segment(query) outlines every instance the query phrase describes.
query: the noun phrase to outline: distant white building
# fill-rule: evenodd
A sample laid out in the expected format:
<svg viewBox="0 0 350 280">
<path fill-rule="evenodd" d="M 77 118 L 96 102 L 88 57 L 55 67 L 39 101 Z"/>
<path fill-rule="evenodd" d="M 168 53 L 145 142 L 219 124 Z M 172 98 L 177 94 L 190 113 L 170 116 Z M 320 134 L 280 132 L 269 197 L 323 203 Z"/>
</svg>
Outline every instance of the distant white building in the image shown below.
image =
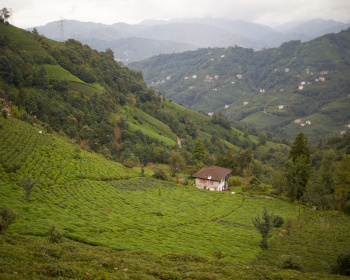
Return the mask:
<svg viewBox="0 0 350 280">
<path fill-rule="evenodd" d="M 245 101 L 243 104 L 244 106 L 249 104 L 249 102 Z"/>
<path fill-rule="evenodd" d="M 285 105 L 278 105 L 278 108 L 281 110 L 285 108 Z"/>
</svg>

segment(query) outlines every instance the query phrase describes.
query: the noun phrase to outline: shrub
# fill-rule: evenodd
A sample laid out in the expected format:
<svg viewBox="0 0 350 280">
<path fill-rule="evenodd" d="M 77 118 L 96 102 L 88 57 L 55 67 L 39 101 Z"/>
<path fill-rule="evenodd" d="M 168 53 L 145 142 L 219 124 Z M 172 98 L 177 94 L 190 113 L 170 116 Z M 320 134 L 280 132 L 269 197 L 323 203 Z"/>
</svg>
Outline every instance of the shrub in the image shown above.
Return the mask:
<svg viewBox="0 0 350 280">
<path fill-rule="evenodd" d="M 154 170 L 154 174 L 152 176 L 157 179 L 167 180 L 167 175 L 165 169 L 161 167 L 155 167 Z"/>
<path fill-rule="evenodd" d="M 26 176 L 20 180 L 20 184 L 25 191 L 26 197 L 28 200 L 32 192 L 32 190 L 35 186 L 36 185 L 36 181 L 30 176 Z"/>
<path fill-rule="evenodd" d="M 288 255 L 281 255 L 278 263 L 280 268 L 285 269 L 289 269 L 301 271 L 302 269 L 302 264 L 303 262 L 301 256 L 295 254 L 292 254 Z"/>
<path fill-rule="evenodd" d="M 0 233 L 4 233 L 5 234 L 10 224 L 13 223 L 18 216 L 14 211 L 14 210 L 5 204 L 0 207 Z"/>
<path fill-rule="evenodd" d="M 51 225 L 51 226 L 47 233 L 47 237 L 49 242 L 54 243 L 58 243 L 62 242 L 64 236 L 64 232 L 61 230 L 55 225 Z"/>
<path fill-rule="evenodd" d="M 275 215 L 273 219 L 273 223 L 274 227 L 280 227 L 284 224 L 284 220 L 281 216 L 277 215 Z"/>
<path fill-rule="evenodd" d="M 290 232 L 293 227 L 293 220 L 291 218 L 287 218 L 285 223 L 285 227 L 287 231 L 287 234 L 290 234 Z"/>
<path fill-rule="evenodd" d="M 345 205 L 344 206 L 343 211 L 346 215 L 350 215 L 350 201 L 347 201 Z"/>
<path fill-rule="evenodd" d="M 336 264 L 333 266 L 332 267 L 332 272 L 338 274 L 343 275 L 350 276 L 350 249 L 348 252 L 340 254 L 337 258 L 336 260 Z"/>
</svg>

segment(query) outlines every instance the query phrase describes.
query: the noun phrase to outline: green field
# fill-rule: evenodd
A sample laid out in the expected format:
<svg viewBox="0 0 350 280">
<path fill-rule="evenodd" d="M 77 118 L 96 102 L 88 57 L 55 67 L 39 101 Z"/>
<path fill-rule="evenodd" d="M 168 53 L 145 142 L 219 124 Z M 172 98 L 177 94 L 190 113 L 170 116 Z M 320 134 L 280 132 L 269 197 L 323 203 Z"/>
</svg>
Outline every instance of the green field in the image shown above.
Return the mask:
<svg viewBox="0 0 350 280">
<path fill-rule="evenodd" d="M 41 129 L 11 118 L 1 119 L 1 131 L 7 133 L 0 133 L 0 205 L 6 204 L 13 208 L 19 217 L 10 227 L 8 231 L 10 243 L 17 244 L 27 243 L 27 248 L 20 247 L 24 255 L 36 242 L 23 236 L 40 240 L 42 250 L 36 254 L 38 259 L 47 258 L 51 260 L 47 266 L 39 262 L 33 265 L 37 271 L 55 270 L 59 266 L 63 274 L 88 265 L 91 269 L 91 264 L 76 263 L 71 271 L 67 269 L 67 258 L 73 258 L 67 248 L 76 248 L 76 241 L 84 244 L 107 247 L 116 251 L 128 251 L 117 255 L 132 258 L 133 254 L 144 254 L 144 262 L 137 257 L 134 266 L 129 266 L 132 270 L 153 258 L 171 267 L 172 258 L 182 260 L 188 258 L 198 260 L 197 269 L 212 262 L 215 252 L 220 252 L 230 268 L 238 264 L 254 265 L 267 264 L 274 267 L 280 254 L 291 251 L 300 254 L 305 260 L 305 271 L 315 271 L 328 272 L 326 264 L 331 264 L 339 252 L 348 245 L 350 218 L 324 213 L 312 213 L 307 209 L 301 211 L 300 222 L 297 222 L 299 214 L 299 207 L 281 200 L 247 196 L 225 192 L 212 192 L 140 176 L 139 168 L 129 169 L 116 162 L 109 161 L 98 155 L 82 151 L 78 148 L 50 134 L 40 133 Z M 293 219 L 296 223 L 290 236 L 279 237 L 280 229 L 275 228 L 270 243 L 272 249 L 264 253 L 259 245 L 261 237 L 252 224 L 252 218 L 262 211 L 263 206 L 267 207 L 268 211 L 280 216 Z M 45 236 L 53 223 L 65 232 L 66 240 L 60 247 L 45 243 Z M 28 175 L 37 182 L 30 196 L 26 196 L 20 181 Z M 20 263 L 24 260 L 28 260 L 28 256 L 20 261 L 17 257 L 7 258 L 2 264 L 13 267 L 15 262 Z M 213 271 L 213 263 L 207 271 L 211 273 L 221 273 L 221 264 L 217 263 Z M 225 279 L 225 275 L 234 275 L 232 271 L 225 273 L 218 278 L 202 278 L 205 279 Z M 262 266 L 257 270 L 266 275 L 271 274 Z M 7 245 L 0 248 L 0 254 L 4 254 L 9 249 Z M 63 256 L 52 260 L 47 254 Z M 111 252 L 107 249 L 95 249 L 101 252 Z M 105 254 L 100 258 L 107 262 Z M 9 272 L 5 269 L 0 269 L 4 274 Z M 236 272 L 243 277 L 244 273 L 240 271 Z M 61 261 L 64 263 L 59 265 L 53 264 Z M 169 259 L 163 256 L 176 256 Z M 78 261 L 74 257 L 71 262 Z M 88 253 L 83 253 L 85 259 Z"/>
</svg>

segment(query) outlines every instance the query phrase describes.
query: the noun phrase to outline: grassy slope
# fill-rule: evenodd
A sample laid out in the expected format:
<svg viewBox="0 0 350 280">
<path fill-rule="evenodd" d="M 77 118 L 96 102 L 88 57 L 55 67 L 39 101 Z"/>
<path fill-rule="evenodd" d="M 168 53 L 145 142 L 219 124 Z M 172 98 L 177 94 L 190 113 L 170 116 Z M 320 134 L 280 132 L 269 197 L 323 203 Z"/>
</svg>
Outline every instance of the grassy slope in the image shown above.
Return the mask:
<svg viewBox="0 0 350 280">
<path fill-rule="evenodd" d="M 108 161 L 98 156 L 84 152 L 78 152 L 75 147 L 51 135 L 41 134 L 27 123 L 9 118 L 2 121 L 1 145 L 0 186 L 0 204 L 5 203 L 14 208 L 21 217 L 10 226 L 9 233 L 34 236 L 40 240 L 46 233 L 51 224 L 55 223 L 65 231 L 68 239 L 92 245 L 102 245 L 117 250 L 142 250 L 151 254 L 144 254 L 144 258 L 158 258 L 162 255 L 176 252 L 180 254 L 196 254 L 211 259 L 214 251 L 221 250 L 225 256 L 225 260 L 243 263 L 259 262 L 261 250 L 259 246 L 260 237 L 252 225 L 251 219 L 266 206 L 268 210 L 285 218 L 290 217 L 296 220 L 298 208 L 288 203 L 263 198 L 212 192 L 177 185 L 148 178 L 137 178 L 141 171 L 123 168 L 120 164 Z M 65 246 L 77 246 L 75 242 L 59 246 L 43 243 L 36 255 L 40 258 L 52 257 L 50 265 L 38 262 L 30 266 L 29 270 L 43 271 L 66 270 L 82 273 L 82 269 L 94 269 L 94 264 L 78 263 L 70 269 L 68 263 L 77 261 Z M 309 248 L 318 248 L 316 254 L 306 258 L 308 270 L 316 260 L 321 260 L 331 263 L 337 252 L 331 248 L 325 249 L 320 235 L 317 243 L 308 244 L 299 240 L 293 241 L 294 232 L 288 240 L 298 253 L 308 252 Z M 334 248 L 339 248 L 344 245 L 345 236 L 343 232 L 345 228 L 349 228 L 349 218 L 335 220 L 334 226 L 338 227 L 339 231 L 332 231 Z M 30 174 L 37 182 L 30 199 L 26 198 L 19 182 L 21 177 Z M 2 167 L 9 168 L 12 156 L 18 158 L 16 173 L 6 173 Z M 210 265 L 205 270 L 209 273 L 223 273 L 222 279 L 234 272 L 222 272 L 222 266 L 215 268 Z M 283 247 L 276 230 L 271 240 L 272 248 Z M 18 243 L 25 256 L 34 245 L 26 245 L 17 240 L 9 242 Z M 273 265 L 277 257 L 277 253 L 266 258 Z M 13 256 L 17 263 L 28 260 L 29 256 L 19 259 Z M 304 231 L 303 240 L 306 241 L 311 231 Z M 16 267 L 9 257 L 5 264 Z M 143 261 L 138 260 L 133 268 L 143 265 Z M 10 249 L 6 246 L 0 249 L 3 254 Z M 115 265 L 108 252 L 106 258 Z M 33 244 L 37 241 L 28 240 L 23 243 Z M 200 271 L 203 264 L 195 265 Z M 331 215 L 324 214 L 327 219 L 332 219 Z M 132 256 L 133 252 L 120 254 Z M 295 228 L 295 234 L 299 234 L 299 229 Z M 95 262 L 100 263 L 94 257 L 90 256 Z M 100 250 L 110 252 L 107 248 Z M 18 266 L 16 270 L 24 271 Z M 9 272 L 3 268 L 2 273 Z"/>
<path fill-rule="evenodd" d="M 324 279 L 324 275 L 302 273 L 289 270 L 281 271 L 274 268 L 260 265 L 251 265 L 247 266 L 221 260 L 206 258 L 191 254 L 172 254 L 161 256 L 140 251 L 120 252 L 104 247 L 89 246 L 76 242 L 68 241 L 58 244 L 49 243 L 43 239 L 33 239 L 18 235 L 9 235 L 6 241 L 0 247 L 0 278 L 5 279 L 24 279 L 28 280 L 35 279 L 209 279 L 301 279 Z M 346 277 L 332 276 L 332 279 L 349 279 Z"/>
</svg>

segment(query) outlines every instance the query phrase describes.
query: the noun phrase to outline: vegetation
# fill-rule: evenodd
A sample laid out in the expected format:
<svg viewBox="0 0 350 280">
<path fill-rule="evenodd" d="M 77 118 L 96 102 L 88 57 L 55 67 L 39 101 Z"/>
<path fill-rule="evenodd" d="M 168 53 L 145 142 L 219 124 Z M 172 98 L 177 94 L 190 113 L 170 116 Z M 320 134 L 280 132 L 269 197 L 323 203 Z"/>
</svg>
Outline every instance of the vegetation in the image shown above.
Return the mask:
<svg viewBox="0 0 350 280">
<path fill-rule="evenodd" d="M 272 228 L 273 230 L 274 224 L 274 219 L 273 214 L 268 214 L 266 207 L 263 207 L 262 217 L 262 221 L 259 215 L 255 217 L 252 221 L 254 225 L 261 235 L 262 236 L 262 240 L 260 243 L 260 247 L 264 249 L 268 249 L 268 238 L 272 237 L 271 232 Z"/>
<path fill-rule="evenodd" d="M 92 278 L 179 279 L 183 278 L 214 279 L 241 278 L 245 279 L 264 278 L 320 278 L 332 272 L 336 257 L 345 250 L 349 237 L 349 205 L 349 168 L 350 134 L 318 141 L 314 146 L 309 146 L 307 137 L 301 133 L 293 142 L 238 124 L 234 128 L 220 112 L 212 119 L 204 114 L 189 110 L 167 99 L 144 85 L 142 74 L 115 62 L 111 51 L 97 52 L 73 40 L 60 43 L 46 39 L 35 32 L 25 32 L 3 22 L 0 26 L 0 62 L 5 70 L 0 73 L 0 96 L 2 112 L 0 116 L 0 177 L 1 233 L 0 260 L 0 279 Z M 191 176 L 202 167 L 216 165 L 231 169 L 230 191 L 212 192 L 193 188 Z M 311 275 L 280 270 L 279 255 L 299 255 L 303 260 L 303 271 L 324 273 Z M 263 208 L 263 217 L 252 218 Z M 263 240 L 259 247 L 260 234 Z"/>
<path fill-rule="evenodd" d="M 188 108 L 207 113 L 216 113 L 213 117 L 213 121 L 217 122 L 221 111 L 231 123 L 241 122 L 262 130 L 268 130 L 276 136 L 294 138 L 301 130 L 309 139 L 314 144 L 320 136 L 327 137 L 339 135 L 349 120 L 349 99 L 348 95 L 350 87 L 348 79 L 349 73 L 349 63 L 350 29 L 335 34 L 329 34 L 305 43 L 298 41 L 293 41 L 282 44 L 279 48 L 266 49 L 258 52 L 242 47 L 212 48 L 156 56 L 143 61 L 131 63 L 129 66 L 142 71 L 147 84 L 162 92 L 166 97 Z M 293 121 L 300 118 L 304 126 Z M 307 120 L 311 120 L 311 124 L 306 124 Z M 172 77 L 168 81 L 165 77 Z"/>
</svg>

